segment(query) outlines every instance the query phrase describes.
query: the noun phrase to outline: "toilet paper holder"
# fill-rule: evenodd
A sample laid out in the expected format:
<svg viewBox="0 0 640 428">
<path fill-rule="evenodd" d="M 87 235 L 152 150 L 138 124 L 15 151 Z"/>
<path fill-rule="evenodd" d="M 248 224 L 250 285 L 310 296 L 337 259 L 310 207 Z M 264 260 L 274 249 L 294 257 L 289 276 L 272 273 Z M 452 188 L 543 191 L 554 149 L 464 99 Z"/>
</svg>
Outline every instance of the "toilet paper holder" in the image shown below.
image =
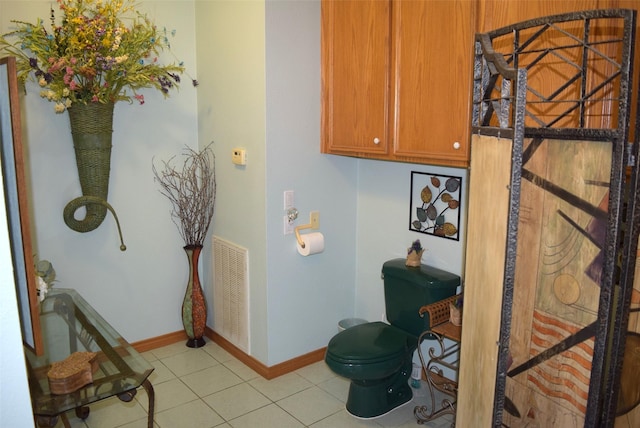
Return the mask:
<svg viewBox="0 0 640 428">
<path fill-rule="evenodd" d="M 311 223 L 297 226 L 294 229 L 295 234 L 298 244 L 303 248 L 305 248 L 305 244 L 300 235 L 300 230 L 307 229 L 319 229 L 319 211 L 312 211 L 310 214 L 310 222 Z"/>
<path fill-rule="evenodd" d="M 304 225 L 296 226 L 294 230 L 298 244 L 303 248 L 305 248 L 305 244 L 300 235 L 299 230 L 302 229 L 308 229 L 312 228 L 312 224 L 308 224 Z"/>
</svg>

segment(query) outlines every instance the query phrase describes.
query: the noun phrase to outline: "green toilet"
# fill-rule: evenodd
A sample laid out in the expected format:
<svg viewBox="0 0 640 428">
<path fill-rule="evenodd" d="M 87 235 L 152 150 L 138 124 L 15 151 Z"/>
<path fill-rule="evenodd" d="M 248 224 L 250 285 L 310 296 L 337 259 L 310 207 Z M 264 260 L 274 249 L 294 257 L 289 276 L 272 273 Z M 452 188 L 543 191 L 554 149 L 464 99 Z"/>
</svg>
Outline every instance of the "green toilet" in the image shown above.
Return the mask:
<svg viewBox="0 0 640 428">
<path fill-rule="evenodd" d="M 412 399 L 412 393 L 408 383 L 412 368 L 413 354 L 416 348 L 419 335 L 429 327 L 427 318 L 420 318 L 418 311 L 421 306 L 441 300 L 455 294 L 460 282 L 460 276 L 423 264 L 419 267 L 405 267 L 405 259 L 394 259 L 384 263 L 382 270 L 384 286 L 386 317 L 390 324 L 382 322 L 373 322 L 357 325 L 339 333 L 331 339 L 327 347 L 325 361 L 330 369 L 339 375 L 351 380 L 346 408 L 349 413 L 358 418 L 371 418 L 383 415 Z"/>
</svg>

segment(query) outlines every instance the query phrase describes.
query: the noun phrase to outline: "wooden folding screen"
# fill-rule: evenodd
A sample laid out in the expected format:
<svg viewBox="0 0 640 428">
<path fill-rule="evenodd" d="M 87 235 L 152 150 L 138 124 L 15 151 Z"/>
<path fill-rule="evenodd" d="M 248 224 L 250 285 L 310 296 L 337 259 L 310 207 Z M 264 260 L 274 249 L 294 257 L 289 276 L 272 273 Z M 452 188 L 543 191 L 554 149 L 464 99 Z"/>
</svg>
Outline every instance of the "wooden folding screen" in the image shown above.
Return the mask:
<svg viewBox="0 0 640 428">
<path fill-rule="evenodd" d="M 638 175 L 634 162 L 639 144 L 629 145 L 629 113 L 635 10 L 597 10 L 547 17 L 516 24 L 476 37 L 469 210 L 457 424 L 461 426 L 613 426 L 617 414 L 632 412 L 638 404 L 637 391 L 622 390 L 619 380 L 626 343 L 638 237 Z"/>
</svg>

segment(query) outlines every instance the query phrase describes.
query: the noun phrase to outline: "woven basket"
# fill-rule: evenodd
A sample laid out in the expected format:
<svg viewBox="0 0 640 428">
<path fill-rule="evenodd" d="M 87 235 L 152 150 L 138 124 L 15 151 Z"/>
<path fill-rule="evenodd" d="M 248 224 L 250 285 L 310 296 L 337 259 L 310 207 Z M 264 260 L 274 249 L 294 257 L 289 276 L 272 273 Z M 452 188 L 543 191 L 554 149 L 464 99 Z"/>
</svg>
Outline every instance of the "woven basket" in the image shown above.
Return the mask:
<svg viewBox="0 0 640 428">
<path fill-rule="evenodd" d="M 66 224 L 72 229 L 81 232 L 86 232 L 96 229 L 103 221 L 106 216 L 111 154 L 112 142 L 114 103 L 103 104 L 99 103 L 91 103 L 87 104 L 77 103 L 68 109 L 77 167 L 83 196 L 88 198 L 77 198 L 70 202 L 65 208 L 63 216 Z M 76 220 L 74 216 L 75 211 L 82 206 L 86 206 L 86 217 L 82 220 Z M 97 199 L 105 203 L 94 203 Z"/>
<path fill-rule="evenodd" d="M 93 374 L 98 370 L 98 364 L 96 358 L 97 354 L 94 352 L 75 352 L 62 361 L 52 363 L 51 367 L 47 374 L 50 390 L 52 394 L 67 394 L 77 390 L 88 384 L 93 383 Z"/>
</svg>

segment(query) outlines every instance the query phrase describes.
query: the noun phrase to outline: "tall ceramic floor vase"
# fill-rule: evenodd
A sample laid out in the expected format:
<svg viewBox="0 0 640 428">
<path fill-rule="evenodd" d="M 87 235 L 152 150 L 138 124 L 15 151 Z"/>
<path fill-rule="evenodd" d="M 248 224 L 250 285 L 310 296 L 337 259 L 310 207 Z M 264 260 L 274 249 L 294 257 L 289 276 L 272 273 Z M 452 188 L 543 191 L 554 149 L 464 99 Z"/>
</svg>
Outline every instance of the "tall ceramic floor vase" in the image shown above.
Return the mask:
<svg viewBox="0 0 640 428">
<path fill-rule="evenodd" d="M 198 271 L 198 263 L 200 254 L 202 249 L 202 245 L 188 245 L 184 247 L 189 263 L 189 271 L 188 282 L 182 306 L 182 319 L 184 328 L 188 337 L 187 346 L 193 348 L 198 348 L 205 345 L 204 334 L 207 316 L 205 299 L 200 282 Z"/>
<path fill-rule="evenodd" d="M 75 231 L 84 233 L 94 230 L 101 225 L 105 218 L 108 210 L 112 212 L 117 224 L 121 242 L 121 250 L 125 250 L 119 223 L 114 210 L 107 202 L 112 141 L 114 103 L 94 103 L 84 104 L 77 102 L 68 109 L 77 168 L 83 196 L 74 199 L 65 206 L 63 213 L 64 220 L 68 227 Z M 86 210 L 86 216 L 81 220 L 75 219 L 75 211 L 84 206 Z"/>
</svg>

